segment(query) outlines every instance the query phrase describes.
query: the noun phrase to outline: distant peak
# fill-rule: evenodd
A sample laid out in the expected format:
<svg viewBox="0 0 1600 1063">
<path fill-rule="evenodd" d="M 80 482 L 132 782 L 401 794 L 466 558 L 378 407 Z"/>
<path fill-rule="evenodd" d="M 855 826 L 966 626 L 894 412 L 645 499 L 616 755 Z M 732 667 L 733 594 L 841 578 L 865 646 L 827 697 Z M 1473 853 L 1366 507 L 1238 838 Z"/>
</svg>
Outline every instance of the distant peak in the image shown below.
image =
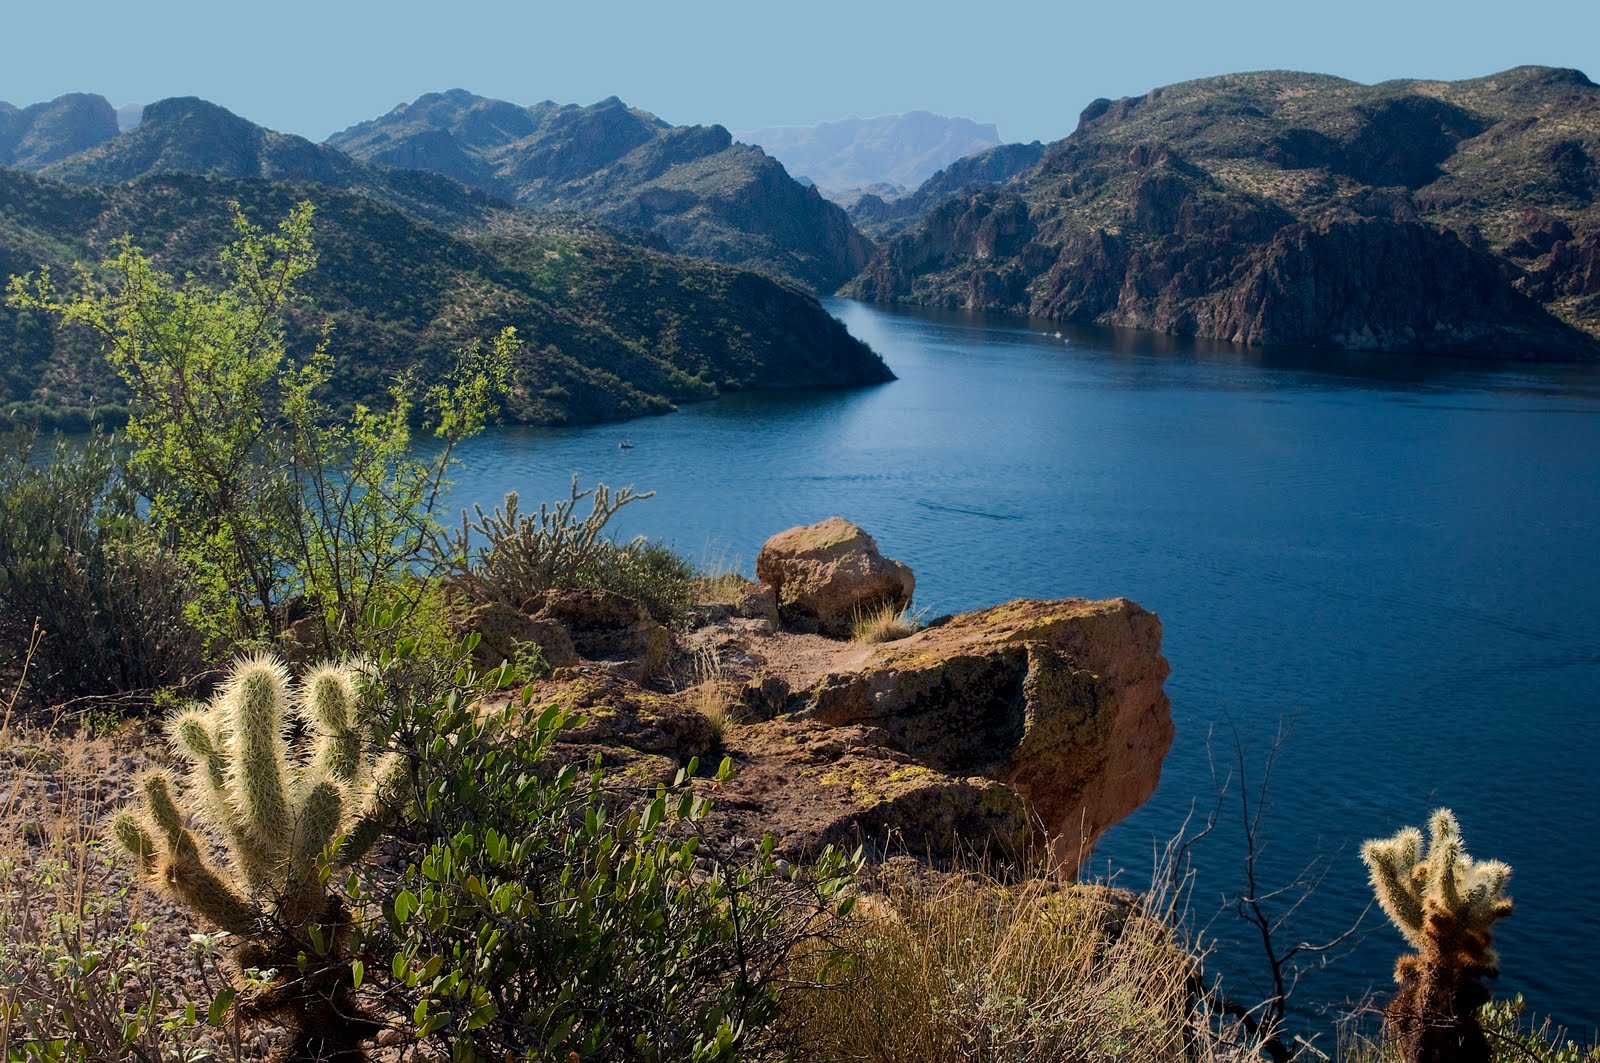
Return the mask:
<svg viewBox="0 0 1600 1063">
<path fill-rule="evenodd" d="M 143 109 L 143 122 L 154 123 L 192 115 L 221 118 L 242 122 L 244 120 L 226 108 L 199 97 L 187 96 L 167 98 L 148 105 Z"/>
</svg>

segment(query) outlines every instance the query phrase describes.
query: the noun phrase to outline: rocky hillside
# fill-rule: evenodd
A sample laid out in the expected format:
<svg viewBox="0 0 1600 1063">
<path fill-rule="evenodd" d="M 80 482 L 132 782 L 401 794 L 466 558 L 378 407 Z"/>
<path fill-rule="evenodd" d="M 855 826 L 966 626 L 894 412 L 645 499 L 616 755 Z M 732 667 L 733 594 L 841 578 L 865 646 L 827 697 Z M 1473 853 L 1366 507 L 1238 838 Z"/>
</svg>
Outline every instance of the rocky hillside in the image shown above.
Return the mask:
<svg viewBox="0 0 1600 1063">
<path fill-rule="evenodd" d="M 732 389 L 854 386 L 893 378 L 885 365 L 805 292 L 756 273 L 682 258 L 626 242 L 591 221 L 483 208 L 470 232 L 438 228 L 370 195 L 296 182 L 164 175 L 113 186 L 78 186 L 0 167 L 0 278 L 48 265 L 67 278 L 74 262 L 99 262 L 125 232 L 173 273 L 214 271 L 219 250 L 231 236 L 227 203 L 236 199 L 258 223 L 275 223 L 301 198 L 314 201 L 318 267 L 302 286 L 310 302 L 292 333 L 296 344 L 313 344 L 319 321 L 331 320 L 339 368 L 338 394 L 353 401 L 380 398 L 397 371 L 415 364 L 426 379 L 456 346 L 514 324 L 526 342 L 506 416 L 516 422 L 553 424 L 610 420 L 661 412 Z M 95 346 L 79 333 L 58 331 L 34 315 L 0 307 L 0 407 L 20 418 L 82 424 L 93 408 L 115 418 L 120 389 Z M 302 143 L 287 146 L 314 164 L 323 150 Z"/>
<path fill-rule="evenodd" d="M 488 208 L 505 204 L 493 197 L 428 172 L 407 171 L 369 165 L 301 137 L 270 131 L 205 100 L 190 97 L 162 100 L 143 109 L 140 121 L 125 133 L 104 139 L 101 144 L 37 168 L 42 175 L 77 184 L 117 184 L 152 175 L 174 174 L 311 183 L 362 193 L 392 204 L 420 218 L 451 226 L 478 222 Z M 107 103 L 105 110 L 115 134 L 116 116 Z"/>
<path fill-rule="evenodd" d="M 906 189 L 914 188 L 954 161 L 1000 144 L 997 126 L 920 111 L 864 119 L 855 117 L 803 127 L 772 127 L 736 133 L 741 142 L 757 145 L 784 164 L 790 173 L 815 183 L 824 194 L 835 199 L 847 191 L 881 184 Z"/>
<path fill-rule="evenodd" d="M 587 213 L 609 223 L 651 230 L 679 253 L 783 273 L 830 293 L 864 266 L 873 248 L 838 207 L 791 178 L 781 165 L 758 148 L 736 143 L 722 126 L 673 126 L 647 112 L 630 108 L 614 97 L 587 107 L 546 102 L 526 107 L 456 91 L 429 94 L 331 137 L 328 144 L 357 158 L 381 165 L 436 171 L 523 206 Z"/>
<path fill-rule="evenodd" d="M 1005 187 L 947 199 L 917 227 L 889 242 L 848 291 L 860 298 L 1006 311 L 1250 342 L 1523 358 L 1595 358 L 1600 347 L 1600 89 L 1577 71 L 1526 67 L 1463 83 L 1403 81 L 1368 86 L 1324 76 L 1277 72 L 1231 75 L 1160 88 L 1138 98 L 1096 101 L 1083 112 L 1076 131 Z"/>
<path fill-rule="evenodd" d="M 935 206 L 955 196 L 970 196 L 984 190 L 1002 185 L 1036 165 L 1044 155 L 1044 144 L 1035 141 L 1030 143 L 1000 145 L 955 161 L 929 178 L 909 194 L 890 198 L 868 193 L 857 198 L 848 210 L 852 220 L 874 239 L 886 239 L 920 222 Z"/>
<path fill-rule="evenodd" d="M 36 169 L 104 142 L 118 134 L 117 113 L 102 96 L 88 94 L 68 94 L 48 102 L 38 103 L 21 109 L 0 100 L 0 164 L 28 169 Z"/>
</svg>

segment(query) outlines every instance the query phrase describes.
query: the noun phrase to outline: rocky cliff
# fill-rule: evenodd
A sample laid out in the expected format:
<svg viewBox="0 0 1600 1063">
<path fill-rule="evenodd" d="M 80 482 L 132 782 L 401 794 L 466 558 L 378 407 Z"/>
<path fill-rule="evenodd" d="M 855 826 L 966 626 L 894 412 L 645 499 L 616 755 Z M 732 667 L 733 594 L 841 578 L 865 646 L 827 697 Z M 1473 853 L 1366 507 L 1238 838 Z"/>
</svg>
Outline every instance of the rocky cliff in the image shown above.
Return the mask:
<svg viewBox="0 0 1600 1063">
<path fill-rule="evenodd" d="M 615 773 L 648 784 L 667 780 L 690 758 L 732 757 L 738 773 L 717 795 L 711 835 L 751 844 L 770 832 L 783 856 L 801 860 L 827 844 L 865 845 L 876 856 L 948 857 L 963 851 L 1016 861 L 1045 850 L 1069 873 L 1077 868 L 1105 830 L 1150 798 L 1174 735 L 1158 618 L 1128 600 L 1018 601 L 941 620 L 896 640 L 873 645 L 792 629 L 778 611 L 784 588 L 751 583 L 731 604 L 702 605 L 664 653 L 665 633 L 640 611 L 621 609 L 603 592 L 549 592 L 529 614 L 480 613 L 481 652 L 499 653 L 518 643 L 537 642 L 557 671 L 536 687 L 533 704 L 562 703 L 588 719 L 563 739 L 567 757 L 588 764 L 598 755 Z M 776 535 L 763 550 L 768 572 L 802 573 L 836 616 L 880 598 L 882 575 L 905 567 L 880 557 L 870 536 L 836 517 L 820 525 Z"/>
<path fill-rule="evenodd" d="M 909 194 L 886 198 L 869 192 L 857 198 L 849 208 L 852 220 L 874 239 L 884 239 L 909 228 L 921 220 L 937 205 L 955 196 L 970 196 L 1005 183 L 1036 165 L 1044 154 L 1044 145 L 1036 141 L 1028 144 L 1010 144 L 1000 145 L 958 160 L 934 174 Z"/>
<path fill-rule="evenodd" d="M 1007 311 L 1237 341 L 1520 358 L 1588 359 L 1600 356 L 1600 200 L 1600 90 L 1578 71 L 1522 68 L 1474 81 L 1359 84 L 1328 77 L 1277 72 L 1226 76 L 1157 89 L 1140 98 L 1095 101 L 1081 115 L 1077 130 L 1008 184 L 946 198 L 917 226 L 888 242 L 846 293 L 872 300 Z"/>
<path fill-rule="evenodd" d="M 873 248 L 838 207 L 790 177 L 781 164 L 756 148 L 736 143 L 722 126 L 675 126 L 613 97 L 588 107 L 544 102 L 527 108 L 455 90 L 430 94 L 330 137 L 328 144 L 357 158 L 385 165 L 435 171 L 524 206 L 584 212 L 611 223 L 653 230 L 676 252 L 783 273 L 829 293 L 862 268 Z"/>
</svg>

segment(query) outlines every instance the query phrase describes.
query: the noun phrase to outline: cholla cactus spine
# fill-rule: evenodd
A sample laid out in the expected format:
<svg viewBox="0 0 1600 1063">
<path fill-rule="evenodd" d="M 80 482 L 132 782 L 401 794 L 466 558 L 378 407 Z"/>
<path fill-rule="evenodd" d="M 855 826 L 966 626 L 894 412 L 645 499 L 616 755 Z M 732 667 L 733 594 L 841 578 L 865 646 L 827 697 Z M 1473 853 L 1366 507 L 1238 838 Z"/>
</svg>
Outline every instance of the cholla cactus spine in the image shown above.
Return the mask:
<svg viewBox="0 0 1600 1063">
<path fill-rule="evenodd" d="M 1512 911 L 1512 901 L 1503 892 L 1512 869 L 1500 861 L 1473 861 L 1463 849 L 1458 821 L 1447 808 L 1430 816 L 1428 849 L 1423 855 L 1421 831 L 1410 827 L 1387 839 L 1368 841 L 1361 850 L 1380 906 L 1417 951 L 1398 960 L 1394 977 L 1401 988 L 1386 1010 L 1386 1025 L 1402 1059 L 1410 1063 L 1487 1063 L 1492 1053 L 1476 1013 L 1490 998 L 1480 979 L 1498 974 L 1498 959 L 1490 944 L 1492 925 Z"/>
<path fill-rule="evenodd" d="M 387 771 L 381 787 L 363 752 L 357 670 L 347 664 L 314 670 L 295 704 L 311 735 L 311 756 L 295 757 L 285 734 L 285 713 L 293 697 L 287 671 L 273 659 L 253 658 L 240 663 L 218 697 L 206 709 L 183 712 L 171 724 L 174 742 L 191 762 L 187 792 L 189 811 L 221 833 L 238 876 L 232 882 L 209 867 L 174 795 L 174 780 L 164 772 L 147 776 L 142 784 L 144 812 L 119 814 L 112 834 L 137 860 L 141 870 L 217 925 L 249 937 L 267 913 L 261 902 L 276 902 L 278 916 L 292 927 L 316 918 L 326 902 L 318 867 L 337 837 L 345 835 L 332 860 L 346 867 L 365 853 L 381 834 L 382 822 L 400 795 Z"/>
<path fill-rule="evenodd" d="M 1461 843 L 1459 823 L 1450 809 L 1440 808 L 1430 817 L 1428 850 L 1422 854 L 1422 832 L 1408 827 L 1391 838 L 1368 841 L 1361 849 L 1379 905 L 1415 948 L 1425 949 L 1438 937 L 1429 928 L 1429 919 L 1449 918 L 1467 932 L 1488 935 L 1493 923 L 1512 911 L 1512 901 L 1502 893 L 1512 869 L 1501 861 L 1473 861 L 1466 853 Z M 1496 955 L 1485 945 L 1482 958 L 1491 972 L 1497 967 Z"/>
</svg>

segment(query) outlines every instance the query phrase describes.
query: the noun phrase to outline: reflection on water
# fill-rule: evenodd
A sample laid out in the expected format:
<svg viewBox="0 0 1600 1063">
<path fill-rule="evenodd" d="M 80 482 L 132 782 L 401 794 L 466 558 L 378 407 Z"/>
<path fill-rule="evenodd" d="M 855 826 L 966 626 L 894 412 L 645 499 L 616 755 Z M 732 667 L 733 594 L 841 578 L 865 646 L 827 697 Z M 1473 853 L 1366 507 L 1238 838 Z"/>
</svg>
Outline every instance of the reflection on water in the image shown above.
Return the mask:
<svg viewBox="0 0 1600 1063">
<path fill-rule="evenodd" d="M 492 503 L 510 489 L 530 500 L 564 495 L 571 475 L 659 492 L 618 515 L 619 532 L 664 538 L 690 556 L 726 558 L 749 570 L 761 541 L 778 530 L 838 513 L 857 521 L 918 573 L 918 601 L 934 615 L 1021 596 L 1129 596 L 1162 615 L 1178 738 L 1154 800 L 1103 842 L 1095 865 L 1120 867 L 1129 886 L 1147 880 L 1153 844 L 1175 832 L 1194 802 L 1209 808 L 1214 790 L 1208 734 L 1224 773 L 1238 739 L 1254 772 L 1281 725 L 1286 735 L 1270 790 L 1261 873 L 1284 883 L 1320 854 L 1330 872 L 1297 923 L 1304 937 L 1330 936 L 1360 915 L 1368 897 L 1356 851 L 1361 840 L 1420 822 L 1441 803 L 1459 811 L 1470 852 L 1511 862 L 1518 910 L 1501 935 L 1502 991 L 1523 990 L 1536 1008 L 1576 1026 L 1596 1023 L 1583 948 L 1600 937 L 1600 913 L 1573 884 L 1600 874 L 1600 857 L 1590 841 L 1600 699 L 1600 371 L 1253 349 L 1136 333 L 962 314 L 892 313 L 842 301 L 830 307 L 887 358 L 899 381 L 858 392 L 741 394 L 643 422 L 569 430 L 501 429 L 469 446 L 453 500 Z M 1344 1000 L 1387 984 L 1399 936 L 1371 918 L 1372 931 L 1332 968 L 1306 977 L 1300 1003 Z M 1199 847 L 1193 908 L 1207 917 L 1240 881 L 1238 822 L 1226 820 Z M 1252 940 L 1224 915 L 1213 926 L 1243 996 L 1258 988 Z"/>
</svg>

